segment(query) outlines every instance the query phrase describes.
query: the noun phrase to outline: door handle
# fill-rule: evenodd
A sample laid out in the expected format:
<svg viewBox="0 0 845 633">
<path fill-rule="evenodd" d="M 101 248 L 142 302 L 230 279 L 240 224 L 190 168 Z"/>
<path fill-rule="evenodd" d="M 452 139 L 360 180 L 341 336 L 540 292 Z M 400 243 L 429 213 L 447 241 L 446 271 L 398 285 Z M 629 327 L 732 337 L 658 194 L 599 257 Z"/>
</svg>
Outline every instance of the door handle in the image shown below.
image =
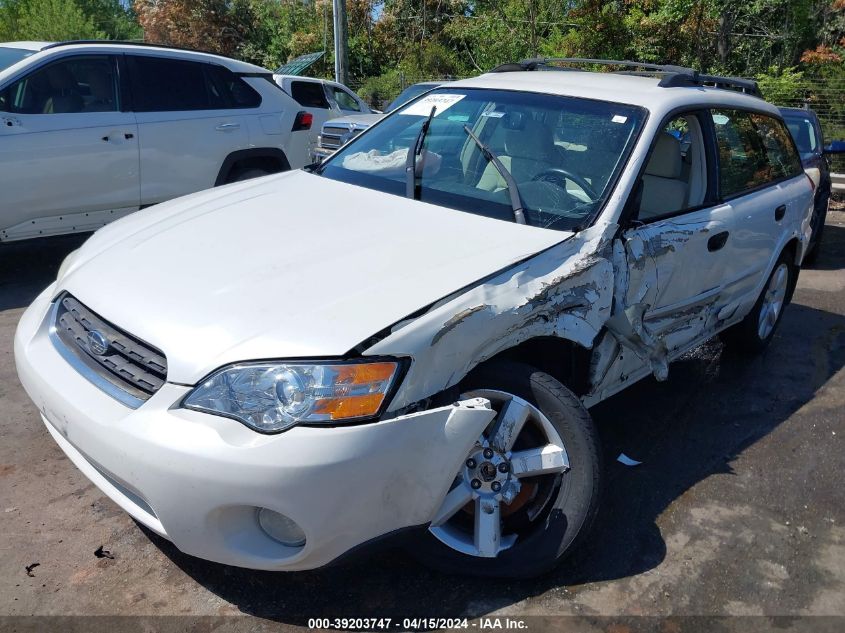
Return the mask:
<svg viewBox="0 0 845 633">
<path fill-rule="evenodd" d="M 782 220 L 784 218 L 786 211 L 787 208 L 785 204 L 778 206 L 775 210 L 775 220 L 778 221 Z"/>
<path fill-rule="evenodd" d="M 727 241 L 729 236 L 729 232 L 723 231 L 712 236 L 708 239 L 707 246 L 708 251 L 713 252 L 717 251 L 724 247 Z"/>
<path fill-rule="evenodd" d="M 115 132 L 100 138 L 104 142 L 111 142 L 115 141 L 120 142 L 121 135 L 124 140 L 129 140 L 134 139 L 134 133 L 125 133 Z"/>
<path fill-rule="evenodd" d="M 239 123 L 222 123 L 224 124 L 217 125 L 215 129 L 218 131 L 229 131 L 241 128 Z"/>
</svg>

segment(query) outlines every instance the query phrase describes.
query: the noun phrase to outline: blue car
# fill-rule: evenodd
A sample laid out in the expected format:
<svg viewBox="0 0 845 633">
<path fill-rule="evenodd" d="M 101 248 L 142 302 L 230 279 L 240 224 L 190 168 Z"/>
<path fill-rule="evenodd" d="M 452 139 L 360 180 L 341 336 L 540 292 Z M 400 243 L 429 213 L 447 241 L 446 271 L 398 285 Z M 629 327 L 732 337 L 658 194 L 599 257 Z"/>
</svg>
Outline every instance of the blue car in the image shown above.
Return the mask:
<svg viewBox="0 0 845 633">
<path fill-rule="evenodd" d="M 780 111 L 795 142 L 805 171 L 813 182 L 815 187 L 814 210 L 812 221 L 812 235 L 809 249 L 803 261 L 808 264 L 814 263 L 818 256 L 831 193 L 831 181 L 829 155 L 845 153 L 845 141 L 837 140 L 825 147 L 821 126 L 817 115 L 812 109 L 783 107 Z"/>
</svg>

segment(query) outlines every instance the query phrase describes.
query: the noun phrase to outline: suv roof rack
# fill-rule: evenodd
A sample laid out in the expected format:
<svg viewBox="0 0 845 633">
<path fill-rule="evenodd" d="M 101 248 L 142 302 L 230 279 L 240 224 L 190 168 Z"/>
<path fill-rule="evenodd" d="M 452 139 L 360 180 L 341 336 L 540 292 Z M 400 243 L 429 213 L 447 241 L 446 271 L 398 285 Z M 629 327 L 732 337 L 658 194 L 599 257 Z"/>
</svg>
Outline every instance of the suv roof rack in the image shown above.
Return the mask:
<svg viewBox="0 0 845 633">
<path fill-rule="evenodd" d="M 627 68 L 631 70 L 614 71 L 620 74 L 626 74 L 638 76 L 654 76 L 660 78 L 659 87 L 677 87 L 706 86 L 737 91 L 762 98 L 757 82 L 753 80 L 733 77 L 727 77 L 705 74 L 688 67 L 640 62 L 635 61 L 582 58 L 533 58 L 514 63 L 507 63 L 496 67 L 490 72 L 511 72 L 545 70 L 582 71 L 581 68 L 555 66 L 556 63 L 615 66 Z"/>
<path fill-rule="evenodd" d="M 68 40 L 48 44 L 40 49 L 42 51 L 65 46 L 76 45 L 124 45 L 173 50 L 192 52 L 221 56 L 220 54 L 209 51 L 171 45 L 153 43 L 141 41 L 125 40 Z"/>
</svg>

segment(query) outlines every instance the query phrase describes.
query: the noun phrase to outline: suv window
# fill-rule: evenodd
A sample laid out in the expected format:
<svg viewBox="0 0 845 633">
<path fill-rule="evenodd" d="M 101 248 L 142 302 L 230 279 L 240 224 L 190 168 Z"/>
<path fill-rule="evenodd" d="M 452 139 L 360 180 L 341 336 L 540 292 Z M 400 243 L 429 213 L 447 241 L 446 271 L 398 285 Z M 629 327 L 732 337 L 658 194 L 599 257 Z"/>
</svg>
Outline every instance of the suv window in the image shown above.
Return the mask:
<svg viewBox="0 0 845 633">
<path fill-rule="evenodd" d="M 5 111 L 24 114 L 51 114 L 118 111 L 120 107 L 118 80 L 114 58 L 110 56 L 79 56 L 55 62 L 32 72 L 6 88 L 0 100 Z"/>
<path fill-rule="evenodd" d="M 353 96 L 341 88 L 332 86 L 330 88 L 334 99 L 342 110 L 346 111 L 359 112 L 361 111 L 360 106 Z"/>
<path fill-rule="evenodd" d="M 291 96 L 301 105 L 305 107 L 328 109 L 329 105 L 322 84 L 318 82 L 306 81 L 293 81 L 291 84 Z"/>
<path fill-rule="evenodd" d="M 130 61 L 135 110 L 140 112 L 209 110 L 257 107 L 261 102 L 260 95 L 232 72 L 221 66 L 207 63 L 139 55 L 129 57 Z"/>
<path fill-rule="evenodd" d="M 732 197 L 770 183 L 801 174 L 801 163 L 785 125 L 776 119 L 767 115 L 737 110 L 719 109 L 712 112 L 718 147 L 720 166 L 720 184 L 722 197 Z"/>
</svg>

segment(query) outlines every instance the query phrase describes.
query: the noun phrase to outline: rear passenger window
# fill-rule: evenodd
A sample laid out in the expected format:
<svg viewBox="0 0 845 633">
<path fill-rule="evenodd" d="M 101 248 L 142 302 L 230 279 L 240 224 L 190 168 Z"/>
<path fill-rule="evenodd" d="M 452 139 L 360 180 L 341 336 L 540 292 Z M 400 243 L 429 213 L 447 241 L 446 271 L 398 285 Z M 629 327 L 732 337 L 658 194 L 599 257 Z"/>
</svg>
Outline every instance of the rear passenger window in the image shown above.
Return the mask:
<svg viewBox="0 0 845 633">
<path fill-rule="evenodd" d="M 210 110 L 257 107 L 261 102 L 260 95 L 240 78 L 226 68 L 213 64 L 148 56 L 131 56 L 130 61 L 135 111 L 150 112 Z"/>
<path fill-rule="evenodd" d="M 801 163 L 787 129 L 781 122 L 770 116 L 738 110 L 725 109 L 712 111 L 718 147 L 720 167 L 720 184 L 722 197 L 732 197 L 776 181 L 795 176 L 801 173 Z"/>
<path fill-rule="evenodd" d="M 306 81 L 293 81 L 291 85 L 291 96 L 301 105 L 306 107 L 329 109 L 329 105 L 322 84 L 318 82 Z"/>
</svg>

